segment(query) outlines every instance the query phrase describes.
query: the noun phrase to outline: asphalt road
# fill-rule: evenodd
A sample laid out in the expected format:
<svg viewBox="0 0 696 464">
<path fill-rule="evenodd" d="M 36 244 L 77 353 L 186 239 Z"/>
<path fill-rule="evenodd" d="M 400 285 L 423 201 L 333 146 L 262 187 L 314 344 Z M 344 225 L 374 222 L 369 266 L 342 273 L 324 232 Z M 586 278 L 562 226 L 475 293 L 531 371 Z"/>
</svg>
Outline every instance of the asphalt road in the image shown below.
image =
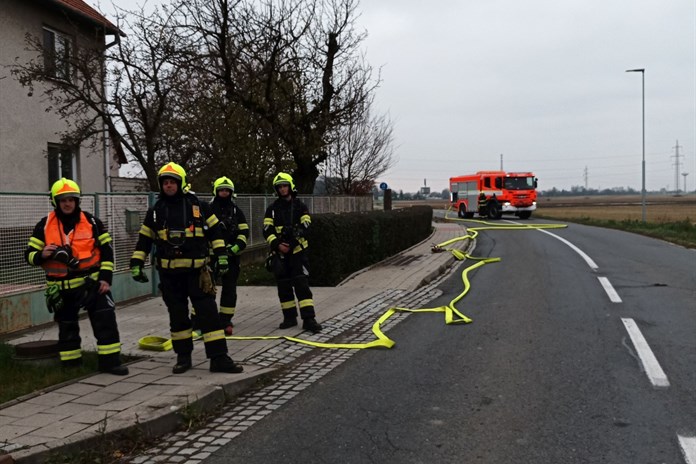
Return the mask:
<svg viewBox="0 0 696 464">
<path fill-rule="evenodd" d="M 393 350 L 366 350 L 358 353 L 208 458 L 205 463 L 337 463 L 693 463 L 696 417 L 696 253 L 668 243 L 618 231 L 575 225 L 564 230 L 481 231 L 474 255 L 502 257 L 502 261 L 481 267 L 470 274 L 472 289 L 457 307 L 475 321 L 470 325 L 446 326 L 441 314 L 414 314 L 388 333 L 397 343 Z M 445 304 L 462 290 L 459 271 L 442 283 L 443 296 L 427 306 Z M 643 335 L 649 353 L 654 354 L 657 371 L 631 336 Z"/>
</svg>

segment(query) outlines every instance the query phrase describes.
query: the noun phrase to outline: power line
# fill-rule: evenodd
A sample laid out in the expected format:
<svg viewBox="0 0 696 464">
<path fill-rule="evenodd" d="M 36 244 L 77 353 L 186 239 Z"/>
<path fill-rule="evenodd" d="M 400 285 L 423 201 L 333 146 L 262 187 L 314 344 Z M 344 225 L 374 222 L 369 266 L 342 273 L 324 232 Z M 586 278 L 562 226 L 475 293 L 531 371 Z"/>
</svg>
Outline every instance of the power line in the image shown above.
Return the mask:
<svg viewBox="0 0 696 464">
<path fill-rule="evenodd" d="M 679 159 L 682 155 L 679 154 L 679 149 L 681 148 L 677 139 L 674 149 L 676 150 L 676 154 L 671 157 L 676 159 L 674 164 L 675 168 L 675 193 L 680 193 L 679 182 L 679 176 L 681 175 L 680 170 L 680 163 Z"/>
</svg>

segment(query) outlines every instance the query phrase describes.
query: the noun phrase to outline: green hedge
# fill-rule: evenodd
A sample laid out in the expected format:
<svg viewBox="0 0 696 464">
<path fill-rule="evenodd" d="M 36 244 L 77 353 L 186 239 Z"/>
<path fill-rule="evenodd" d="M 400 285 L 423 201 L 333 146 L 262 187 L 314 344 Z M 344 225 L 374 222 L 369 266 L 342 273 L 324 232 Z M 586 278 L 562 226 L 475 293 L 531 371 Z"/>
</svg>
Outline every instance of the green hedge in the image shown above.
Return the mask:
<svg viewBox="0 0 696 464">
<path fill-rule="evenodd" d="M 369 266 L 412 246 L 428 237 L 432 229 L 432 208 L 428 206 L 417 206 L 391 211 L 375 211 L 364 213 L 324 214 L 312 216 L 312 223 L 309 249 L 310 271 L 310 284 L 314 286 L 334 286 L 352 273 Z"/>
</svg>

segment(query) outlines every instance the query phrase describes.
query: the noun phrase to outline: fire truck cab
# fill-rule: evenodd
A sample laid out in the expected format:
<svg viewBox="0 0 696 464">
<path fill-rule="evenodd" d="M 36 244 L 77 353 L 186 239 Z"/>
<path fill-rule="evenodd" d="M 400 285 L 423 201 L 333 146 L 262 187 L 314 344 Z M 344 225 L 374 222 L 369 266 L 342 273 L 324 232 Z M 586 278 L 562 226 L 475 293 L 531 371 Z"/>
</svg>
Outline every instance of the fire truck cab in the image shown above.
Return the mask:
<svg viewBox="0 0 696 464">
<path fill-rule="evenodd" d="M 504 214 L 513 214 L 522 219 L 527 219 L 536 208 L 536 191 L 538 179 L 530 172 L 480 171 L 474 174 L 459 176 L 450 178 L 450 185 L 451 205 L 461 218 L 473 218 L 475 212 L 481 217 L 498 219 Z"/>
</svg>

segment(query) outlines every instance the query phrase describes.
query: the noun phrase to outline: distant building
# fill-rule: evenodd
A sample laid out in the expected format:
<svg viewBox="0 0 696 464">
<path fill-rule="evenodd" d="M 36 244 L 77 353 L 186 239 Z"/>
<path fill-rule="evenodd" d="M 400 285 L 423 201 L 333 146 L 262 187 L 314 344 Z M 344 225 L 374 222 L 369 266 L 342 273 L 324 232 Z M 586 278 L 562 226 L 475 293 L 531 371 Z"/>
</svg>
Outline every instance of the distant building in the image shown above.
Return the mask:
<svg viewBox="0 0 696 464">
<path fill-rule="evenodd" d="M 95 144 L 85 143 L 79 146 L 62 146 L 59 134 L 67 128 L 67 122 L 51 111 L 46 111 L 48 104 L 39 85 L 31 93 L 14 78 L 6 66 L 16 62 L 24 63 L 36 58 L 35 52 L 27 50 L 26 35 L 41 38 L 45 51 L 43 58 L 45 67 L 58 79 L 75 79 L 75 73 L 68 60 L 79 46 L 87 45 L 105 48 L 116 41 L 120 32 L 112 23 L 82 0 L 3 0 L 0 4 L 0 154 L 0 192 L 46 192 L 54 181 L 61 177 L 71 178 L 77 181 L 85 192 L 102 192 L 111 190 L 111 178 L 117 176 L 120 165 L 126 162 L 124 156 L 111 149 L 107 134 L 101 134 Z M 84 37 L 89 37 L 92 43 L 84 44 Z"/>
</svg>

